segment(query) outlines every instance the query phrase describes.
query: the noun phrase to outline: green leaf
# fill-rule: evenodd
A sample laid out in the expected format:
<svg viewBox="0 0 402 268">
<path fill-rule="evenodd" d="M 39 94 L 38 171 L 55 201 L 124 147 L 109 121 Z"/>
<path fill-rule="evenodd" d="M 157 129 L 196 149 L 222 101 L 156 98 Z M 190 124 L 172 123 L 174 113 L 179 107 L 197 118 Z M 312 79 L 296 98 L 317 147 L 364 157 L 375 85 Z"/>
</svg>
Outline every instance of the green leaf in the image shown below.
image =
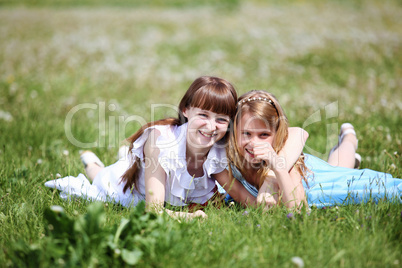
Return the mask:
<svg viewBox="0 0 402 268">
<path fill-rule="evenodd" d="M 54 210 L 55 206 L 50 207 L 52 208 L 47 208 L 44 213 L 44 218 L 47 223 L 46 229 L 47 233 L 52 235 L 53 236 L 58 238 L 67 237 L 73 233 L 74 220 L 69 217 L 65 214 L 64 210 L 57 208 L 59 209 L 55 209 Z"/>
<path fill-rule="evenodd" d="M 141 258 L 143 254 L 141 250 L 137 249 L 136 249 L 132 251 L 128 251 L 130 250 L 123 249 L 121 254 L 122 258 L 126 263 L 130 265 L 134 265 L 138 263 L 138 262 Z"/>
<path fill-rule="evenodd" d="M 117 229 L 115 234 L 113 243 L 117 245 L 118 240 L 121 234 L 121 233 L 123 230 L 127 225 L 130 221 L 130 220 L 123 218 L 121 221 L 121 223 Z"/>
</svg>

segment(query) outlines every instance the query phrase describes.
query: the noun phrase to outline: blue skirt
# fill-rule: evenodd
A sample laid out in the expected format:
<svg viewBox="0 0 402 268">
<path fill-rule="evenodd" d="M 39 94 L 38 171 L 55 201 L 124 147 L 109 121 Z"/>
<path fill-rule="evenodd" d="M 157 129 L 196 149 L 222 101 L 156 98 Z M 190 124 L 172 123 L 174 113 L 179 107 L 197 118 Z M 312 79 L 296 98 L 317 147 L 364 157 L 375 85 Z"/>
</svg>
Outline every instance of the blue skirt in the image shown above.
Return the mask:
<svg viewBox="0 0 402 268">
<path fill-rule="evenodd" d="M 305 165 L 313 172 L 308 177 L 308 186 L 304 183 L 307 199 L 309 205 L 319 207 L 336 205 L 364 203 L 370 200 L 377 202 L 381 199 L 394 200 L 401 202 L 402 190 L 402 180 L 393 177 L 389 174 L 368 169 L 355 169 L 333 166 L 322 160 L 312 155 L 305 154 Z"/>
<path fill-rule="evenodd" d="M 392 201 L 401 202 L 402 192 L 402 180 L 393 177 L 389 174 L 368 169 L 355 169 L 333 166 L 322 160 L 312 155 L 305 154 L 305 163 L 311 172 L 308 176 L 308 186 L 303 180 L 303 185 L 305 189 L 307 199 L 309 206 L 323 207 L 328 206 L 365 203 L 370 200 L 376 202 L 382 199 Z M 256 197 L 258 193 L 257 189 L 246 181 L 238 170 L 234 168 L 233 173 L 234 177 L 241 182 L 250 193 Z M 228 202 L 233 200 L 228 194 L 225 200 Z M 219 191 L 223 193 L 226 191 L 220 186 Z"/>
</svg>

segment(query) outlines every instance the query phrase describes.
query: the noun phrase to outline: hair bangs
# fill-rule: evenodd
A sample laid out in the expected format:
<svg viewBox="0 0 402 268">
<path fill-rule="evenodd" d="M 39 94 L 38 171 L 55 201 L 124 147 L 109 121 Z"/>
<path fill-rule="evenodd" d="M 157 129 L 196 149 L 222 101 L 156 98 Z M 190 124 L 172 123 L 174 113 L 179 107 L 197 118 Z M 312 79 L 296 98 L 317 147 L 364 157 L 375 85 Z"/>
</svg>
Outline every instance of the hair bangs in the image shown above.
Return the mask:
<svg viewBox="0 0 402 268">
<path fill-rule="evenodd" d="M 194 95 L 190 104 L 191 107 L 196 107 L 204 110 L 208 110 L 215 113 L 219 114 L 223 114 L 233 118 L 236 112 L 236 99 L 230 91 L 223 87 L 216 86 L 212 87 L 205 86 L 196 91 Z"/>
</svg>

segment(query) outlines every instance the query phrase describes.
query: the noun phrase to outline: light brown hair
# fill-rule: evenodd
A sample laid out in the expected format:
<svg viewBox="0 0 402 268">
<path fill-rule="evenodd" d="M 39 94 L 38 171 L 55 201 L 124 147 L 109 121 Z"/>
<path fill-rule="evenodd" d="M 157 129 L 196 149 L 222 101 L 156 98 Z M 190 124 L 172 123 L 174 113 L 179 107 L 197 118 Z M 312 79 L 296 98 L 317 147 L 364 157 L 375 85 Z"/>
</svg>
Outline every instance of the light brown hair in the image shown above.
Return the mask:
<svg viewBox="0 0 402 268">
<path fill-rule="evenodd" d="M 229 146 L 227 146 L 227 153 L 230 161 L 242 174 L 246 174 L 244 166 L 244 161 L 246 161 L 239 152 L 239 148 L 237 142 L 237 126 L 243 115 L 248 114 L 255 118 L 263 121 L 267 127 L 276 132 L 272 146 L 277 154 L 284 146 L 288 137 L 288 129 L 289 125 L 288 120 L 280 104 L 273 94 L 260 90 L 252 90 L 239 97 L 238 101 L 237 110 L 234 119 L 234 130 L 230 133 Z M 306 178 L 308 169 L 305 165 L 304 160 L 304 155 L 301 155 L 295 165 L 295 167 L 305 181 L 308 182 Z M 265 165 L 261 165 L 257 172 L 257 176 L 259 183 L 258 188 L 263 184 L 264 179 L 268 174 L 269 170 Z M 229 164 L 229 172 L 232 177 L 232 171 Z"/>
</svg>

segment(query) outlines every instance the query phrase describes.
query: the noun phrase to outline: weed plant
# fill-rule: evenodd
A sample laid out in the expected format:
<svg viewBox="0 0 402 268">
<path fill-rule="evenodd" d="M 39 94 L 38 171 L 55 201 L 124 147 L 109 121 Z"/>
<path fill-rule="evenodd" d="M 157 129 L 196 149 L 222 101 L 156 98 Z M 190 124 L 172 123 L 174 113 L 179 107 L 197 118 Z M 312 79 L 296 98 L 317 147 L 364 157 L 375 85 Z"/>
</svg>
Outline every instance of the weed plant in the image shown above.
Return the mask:
<svg viewBox="0 0 402 268">
<path fill-rule="evenodd" d="M 94 204 L 82 199 L 62 200 L 57 191 L 44 187 L 44 182 L 60 176 L 75 175 L 83 171 L 79 158 L 79 150 L 92 149 L 106 165 L 116 162 L 116 153 L 124 138 L 133 133 L 143 122 L 177 114 L 174 109 L 190 83 L 200 75 L 214 75 L 223 77 L 234 83 L 240 94 L 252 89 L 264 89 L 275 94 L 284 107 L 291 124 L 305 129 L 311 134 L 304 150 L 325 160 L 331 147 L 336 143 L 340 125 L 344 122 L 353 122 L 360 140 L 358 152 L 362 155 L 362 167 L 390 173 L 401 179 L 402 41 L 402 8 L 399 1 L 225 1 L 226 6 L 216 6 L 213 1 L 200 1 L 195 6 L 180 1 L 157 1 L 147 4 L 137 1 L 116 1 L 115 5 L 101 1 L 0 1 L 0 266 L 33 267 L 66 266 L 102 267 L 107 266 L 218 267 L 294 267 L 301 264 L 293 257 L 300 257 L 305 267 L 399 267 L 402 262 L 402 204 L 395 199 L 372 203 L 313 209 L 296 214 L 280 207 L 264 214 L 260 208 L 242 208 L 235 206 L 207 207 L 208 219 L 178 222 L 165 215 L 146 214 L 141 206 L 131 210 L 111 203 Z"/>
</svg>

